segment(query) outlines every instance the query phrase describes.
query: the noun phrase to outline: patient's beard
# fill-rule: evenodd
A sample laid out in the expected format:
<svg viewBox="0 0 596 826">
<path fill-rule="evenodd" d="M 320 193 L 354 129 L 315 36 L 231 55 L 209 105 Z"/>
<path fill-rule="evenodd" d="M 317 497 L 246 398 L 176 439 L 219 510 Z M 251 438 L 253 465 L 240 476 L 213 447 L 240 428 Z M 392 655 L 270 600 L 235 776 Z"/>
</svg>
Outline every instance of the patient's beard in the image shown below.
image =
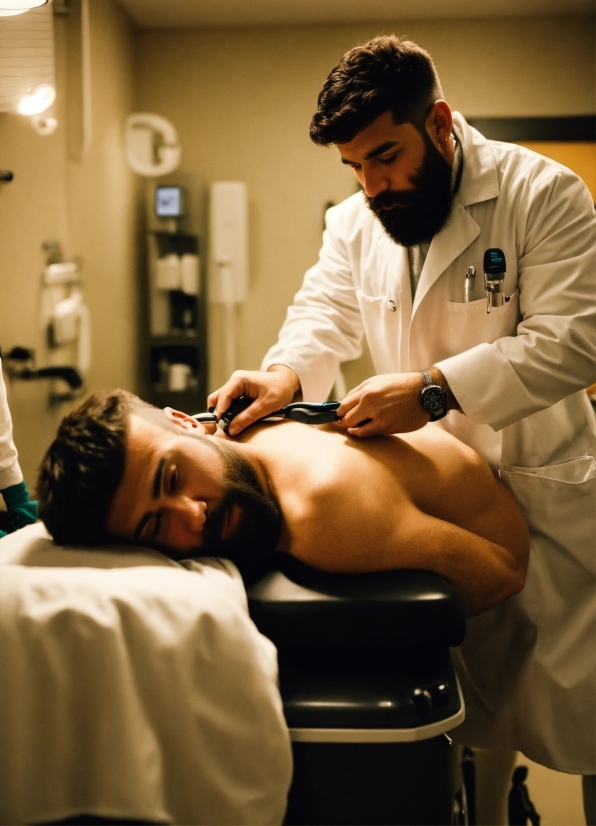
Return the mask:
<svg viewBox="0 0 596 826">
<path fill-rule="evenodd" d="M 424 131 L 422 135 L 425 143 L 425 153 L 420 169 L 409 179 L 415 189 L 394 191 L 386 190 L 371 198 L 365 195 L 367 205 L 379 220 L 388 236 L 398 244 L 406 247 L 430 242 L 435 234 L 439 232 L 449 221 L 453 199 L 451 188 L 451 167 Z M 392 209 L 383 209 L 384 206 L 392 206 Z"/>
<path fill-rule="evenodd" d="M 219 444 L 214 440 L 209 441 L 223 459 L 225 468 L 225 492 L 221 501 L 207 513 L 207 519 L 203 529 L 203 543 L 198 554 L 228 558 L 236 565 L 247 584 L 256 581 L 271 565 L 271 558 L 278 542 L 281 525 L 280 513 L 275 503 L 264 495 L 256 473 L 252 465 L 233 445 Z M 221 538 L 226 518 L 232 518 L 239 512 L 237 523 L 227 537 Z"/>
</svg>

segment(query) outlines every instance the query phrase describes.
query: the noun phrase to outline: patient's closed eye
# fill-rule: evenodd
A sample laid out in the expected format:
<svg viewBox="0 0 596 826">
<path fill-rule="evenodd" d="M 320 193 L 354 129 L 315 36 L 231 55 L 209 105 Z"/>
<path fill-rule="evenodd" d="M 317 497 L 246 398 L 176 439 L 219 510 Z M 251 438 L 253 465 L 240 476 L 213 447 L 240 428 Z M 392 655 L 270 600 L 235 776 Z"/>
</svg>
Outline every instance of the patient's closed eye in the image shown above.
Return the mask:
<svg viewBox="0 0 596 826">
<path fill-rule="evenodd" d="M 142 542 L 150 542 L 156 539 L 161 526 L 162 514 L 159 510 L 158 512 L 150 513 L 146 514 L 144 518 L 145 522 L 141 530 L 137 530 L 135 537 Z"/>
<path fill-rule="evenodd" d="M 160 531 L 162 520 L 162 513 L 158 512 L 155 516 L 153 521 L 152 528 L 150 534 L 150 539 L 154 540 L 157 539 Z"/>
<path fill-rule="evenodd" d="M 156 539 L 160 529 L 162 519 L 162 515 L 160 511 L 153 513 L 140 537 L 141 540 L 146 541 L 151 541 Z"/>
</svg>

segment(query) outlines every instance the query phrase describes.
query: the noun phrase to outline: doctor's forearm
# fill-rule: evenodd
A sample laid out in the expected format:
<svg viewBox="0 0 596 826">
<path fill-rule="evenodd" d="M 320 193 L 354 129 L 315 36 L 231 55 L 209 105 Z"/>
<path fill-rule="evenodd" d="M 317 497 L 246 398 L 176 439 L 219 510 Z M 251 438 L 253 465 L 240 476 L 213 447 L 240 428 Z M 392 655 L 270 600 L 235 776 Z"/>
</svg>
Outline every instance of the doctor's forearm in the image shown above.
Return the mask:
<svg viewBox="0 0 596 826">
<path fill-rule="evenodd" d="M 594 345 L 574 350 L 563 345 L 551 348 L 540 336 L 519 335 L 515 337 L 500 339 L 490 344 L 484 343 L 436 364 L 447 380 L 467 417 L 475 424 L 487 424 L 497 431 L 548 407 L 588 386 L 594 374 Z"/>
</svg>

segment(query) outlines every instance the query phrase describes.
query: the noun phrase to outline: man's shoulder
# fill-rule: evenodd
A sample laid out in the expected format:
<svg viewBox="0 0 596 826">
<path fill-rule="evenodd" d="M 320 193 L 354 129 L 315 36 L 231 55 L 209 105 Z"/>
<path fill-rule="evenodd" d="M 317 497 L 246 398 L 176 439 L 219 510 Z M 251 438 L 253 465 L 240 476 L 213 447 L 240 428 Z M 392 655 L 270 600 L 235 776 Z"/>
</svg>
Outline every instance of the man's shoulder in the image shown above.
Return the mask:
<svg viewBox="0 0 596 826">
<path fill-rule="evenodd" d="M 488 139 L 470 124 L 458 113 L 454 113 L 454 125 L 456 132 L 462 140 L 464 160 L 464 178 L 475 178 L 486 174 L 492 165 L 497 180 L 500 193 L 515 191 L 527 191 L 531 188 L 533 195 L 538 190 L 549 190 L 554 186 L 560 186 L 563 190 L 572 189 L 587 191 L 584 183 L 578 175 L 560 163 L 519 144 Z"/>
<path fill-rule="evenodd" d="M 459 197 L 465 207 L 491 200 L 507 212 L 517 209 L 526 214 L 532 209 L 536 215 L 544 206 L 548 211 L 561 209 L 561 204 L 568 204 L 573 215 L 581 215 L 589 221 L 593 220 L 593 201 L 587 186 L 575 172 L 546 156 L 518 144 L 488 139 L 472 126 L 458 113 L 454 113 L 454 128 L 462 143 L 464 161 Z"/>
<path fill-rule="evenodd" d="M 535 218 L 540 220 L 540 227 L 548 215 L 556 216 L 556 221 L 560 221 L 564 212 L 568 221 L 580 217 L 583 222 L 592 223 L 594 218 L 593 199 L 584 181 L 574 172 L 563 165 L 524 146 L 494 141 L 490 143 L 497 159 L 501 193 L 509 204 L 517 203 L 517 210 L 520 211 L 529 228 Z"/>
<path fill-rule="evenodd" d="M 491 140 L 489 142 L 498 164 L 515 167 L 518 174 L 540 176 L 547 180 L 567 177 L 571 180 L 580 180 L 578 175 L 562 164 L 523 145 Z"/>
</svg>

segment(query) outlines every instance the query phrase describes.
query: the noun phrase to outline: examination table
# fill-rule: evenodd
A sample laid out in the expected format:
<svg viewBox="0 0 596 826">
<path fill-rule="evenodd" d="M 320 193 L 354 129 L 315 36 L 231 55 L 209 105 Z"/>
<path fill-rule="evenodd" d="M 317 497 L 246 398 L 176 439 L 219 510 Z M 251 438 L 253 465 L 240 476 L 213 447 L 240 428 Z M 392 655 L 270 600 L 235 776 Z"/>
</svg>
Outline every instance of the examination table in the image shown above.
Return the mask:
<svg viewBox="0 0 596 826">
<path fill-rule="evenodd" d="M 460 604 L 443 578 L 417 570 L 341 577 L 317 572 L 281 554 L 274 569 L 248 588 L 248 605 L 236 568 L 223 560 L 174 562 L 156 552 L 138 548 L 68 549 L 55 546 L 39 522 L 0 540 L 0 823 L 47 823 L 91 815 L 105 822 L 261 824 L 282 822 L 293 824 L 449 823 L 460 774 L 446 732 L 463 720 L 463 703 L 448 648 L 462 642 L 465 626 Z M 274 647 L 278 648 L 280 699 Z"/>
</svg>

